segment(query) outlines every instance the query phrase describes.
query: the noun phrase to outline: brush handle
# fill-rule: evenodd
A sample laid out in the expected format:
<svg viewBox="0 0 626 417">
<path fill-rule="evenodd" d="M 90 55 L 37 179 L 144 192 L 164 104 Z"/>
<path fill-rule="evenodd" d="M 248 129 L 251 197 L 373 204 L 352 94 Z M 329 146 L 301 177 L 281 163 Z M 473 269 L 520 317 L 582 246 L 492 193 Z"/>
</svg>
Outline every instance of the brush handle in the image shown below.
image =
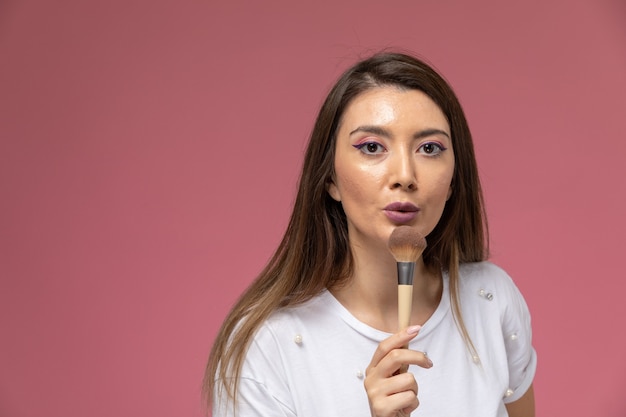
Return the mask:
<svg viewBox="0 0 626 417">
<path fill-rule="evenodd" d="M 398 315 L 399 331 L 409 327 L 412 307 L 413 279 L 415 266 L 415 262 L 397 262 L 398 286 Z M 403 373 L 408 370 L 408 365 L 402 365 L 398 372 Z M 408 344 L 402 347 L 404 348 L 408 348 Z"/>
<path fill-rule="evenodd" d="M 398 285 L 398 316 L 399 330 L 405 329 L 409 326 L 410 322 L 411 313 L 412 307 L 412 301 L 413 285 Z"/>
<path fill-rule="evenodd" d="M 409 326 L 410 322 L 411 313 L 412 307 L 412 301 L 413 285 L 398 284 L 398 316 L 399 330 L 405 329 Z M 401 373 L 405 373 L 408 369 L 408 365 L 402 365 L 399 371 Z M 408 348 L 408 344 L 402 347 L 404 348 Z"/>
<path fill-rule="evenodd" d="M 415 267 L 415 262 L 397 262 L 398 302 L 398 307 L 399 317 L 398 315 L 399 331 L 409 326 L 410 322 L 412 303 L 413 280 Z"/>
</svg>

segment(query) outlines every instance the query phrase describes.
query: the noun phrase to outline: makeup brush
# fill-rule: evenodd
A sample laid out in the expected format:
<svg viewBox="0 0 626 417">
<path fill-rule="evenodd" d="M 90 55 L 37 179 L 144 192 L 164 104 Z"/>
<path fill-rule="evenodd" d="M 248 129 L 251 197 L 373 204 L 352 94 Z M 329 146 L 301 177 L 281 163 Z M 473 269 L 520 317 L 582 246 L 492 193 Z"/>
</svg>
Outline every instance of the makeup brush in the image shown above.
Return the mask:
<svg viewBox="0 0 626 417">
<path fill-rule="evenodd" d="M 418 260 L 427 244 L 425 238 L 414 228 L 404 225 L 400 225 L 391 234 L 389 239 L 388 246 L 397 263 L 398 285 L 398 314 L 399 330 L 409 327 L 412 305 L 413 279 L 416 261 Z M 398 372 L 402 373 L 407 371 L 409 365 L 403 365 Z"/>
</svg>

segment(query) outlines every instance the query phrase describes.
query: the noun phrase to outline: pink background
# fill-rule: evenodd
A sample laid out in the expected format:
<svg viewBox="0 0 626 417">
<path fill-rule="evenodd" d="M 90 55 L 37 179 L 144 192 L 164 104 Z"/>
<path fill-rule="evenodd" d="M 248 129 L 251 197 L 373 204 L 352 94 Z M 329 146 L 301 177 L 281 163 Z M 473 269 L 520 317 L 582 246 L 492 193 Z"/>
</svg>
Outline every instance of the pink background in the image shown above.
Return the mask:
<svg viewBox="0 0 626 417">
<path fill-rule="evenodd" d="M 620 0 L 499 1 L 279 2 L 150 1 L 0 1 L 0 416 L 201 416 L 200 383 L 210 345 L 231 303 L 267 261 L 282 234 L 293 199 L 302 152 L 317 109 L 334 78 L 360 55 L 386 47 L 399 47 L 425 56 L 450 80 L 465 107 L 474 134 L 490 217 L 493 260 L 511 272 L 532 310 L 539 369 L 535 380 L 538 416 L 626 416 L 626 365 L 624 277 L 617 260 L 624 259 L 626 146 L 626 5 Z"/>
</svg>

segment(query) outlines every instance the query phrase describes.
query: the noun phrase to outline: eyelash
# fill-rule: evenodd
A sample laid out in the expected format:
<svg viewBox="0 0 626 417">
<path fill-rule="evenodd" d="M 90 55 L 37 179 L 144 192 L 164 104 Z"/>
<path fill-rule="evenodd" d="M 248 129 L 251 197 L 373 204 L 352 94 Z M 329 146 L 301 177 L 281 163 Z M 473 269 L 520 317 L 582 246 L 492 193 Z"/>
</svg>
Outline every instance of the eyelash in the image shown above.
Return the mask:
<svg viewBox="0 0 626 417">
<path fill-rule="evenodd" d="M 374 152 L 367 152 L 367 147 L 370 145 L 374 145 L 380 148 L 384 149 L 384 147 L 380 144 L 376 142 L 370 141 L 366 142 L 365 142 L 353 145 L 355 148 L 361 151 L 367 155 L 374 155 Z"/>
<path fill-rule="evenodd" d="M 373 141 L 369 141 L 353 145 L 353 146 L 367 155 L 375 155 L 377 151 L 368 152 L 366 147 L 370 145 L 374 145 L 380 148 L 384 149 L 383 145 Z M 423 150 L 425 146 L 433 146 L 439 149 L 434 153 L 423 153 L 426 155 L 432 156 L 436 156 L 440 155 L 444 151 L 448 149 L 439 143 L 435 142 L 426 142 L 419 147 L 418 150 Z"/>
<path fill-rule="evenodd" d="M 419 149 L 423 150 L 424 147 L 430 145 L 434 146 L 435 147 L 439 149 L 434 154 L 432 153 L 426 153 L 426 155 L 437 156 L 439 155 L 444 151 L 448 149 L 439 143 L 435 142 L 425 142 L 427 143 L 422 144 Z"/>
</svg>

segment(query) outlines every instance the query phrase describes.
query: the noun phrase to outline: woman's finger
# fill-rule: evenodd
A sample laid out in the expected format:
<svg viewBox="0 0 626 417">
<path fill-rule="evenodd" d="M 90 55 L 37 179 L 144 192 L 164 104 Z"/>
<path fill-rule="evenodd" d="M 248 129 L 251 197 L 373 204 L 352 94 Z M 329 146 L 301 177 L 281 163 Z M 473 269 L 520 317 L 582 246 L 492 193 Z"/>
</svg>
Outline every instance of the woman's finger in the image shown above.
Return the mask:
<svg viewBox="0 0 626 417">
<path fill-rule="evenodd" d="M 380 378 L 387 378 L 397 374 L 399 369 L 403 366 L 407 366 L 413 364 L 427 369 L 432 367 L 433 364 L 429 357 L 423 352 L 400 348 L 396 348 L 391 351 L 374 366 L 369 366 L 366 370 L 366 376 L 370 376 Z"/>
<path fill-rule="evenodd" d="M 369 366 L 376 366 L 381 359 L 389 354 L 392 350 L 400 348 L 407 345 L 409 341 L 415 337 L 419 332 L 422 326 L 416 325 L 417 326 L 412 326 L 391 336 L 380 343 L 375 351 Z"/>
<path fill-rule="evenodd" d="M 401 411 L 407 414 L 416 409 L 419 404 L 417 397 L 417 384 L 413 375 L 409 373 L 401 374 L 382 380 L 370 381 L 370 385 L 366 380 L 366 390 L 368 394 L 372 415 L 377 417 L 396 416 Z"/>
</svg>

